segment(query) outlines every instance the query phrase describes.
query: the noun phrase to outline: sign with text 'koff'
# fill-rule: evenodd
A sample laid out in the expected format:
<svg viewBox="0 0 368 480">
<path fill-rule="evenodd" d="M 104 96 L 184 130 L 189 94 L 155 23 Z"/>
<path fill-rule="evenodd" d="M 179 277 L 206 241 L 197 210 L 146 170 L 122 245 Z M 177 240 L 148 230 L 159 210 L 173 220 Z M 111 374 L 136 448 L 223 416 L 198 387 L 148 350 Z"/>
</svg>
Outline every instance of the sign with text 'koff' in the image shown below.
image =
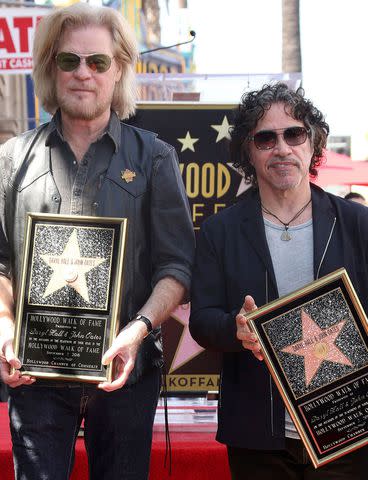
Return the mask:
<svg viewBox="0 0 368 480">
<path fill-rule="evenodd" d="M 9 73 L 17 74 L 18 73 L 31 73 L 32 69 L 32 50 L 34 34 L 37 26 L 41 18 L 46 14 L 48 10 L 39 8 L 29 8 L 25 9 L 15 8 L 5 8 L 0 10 L 0 74 Z"/>
</svg>

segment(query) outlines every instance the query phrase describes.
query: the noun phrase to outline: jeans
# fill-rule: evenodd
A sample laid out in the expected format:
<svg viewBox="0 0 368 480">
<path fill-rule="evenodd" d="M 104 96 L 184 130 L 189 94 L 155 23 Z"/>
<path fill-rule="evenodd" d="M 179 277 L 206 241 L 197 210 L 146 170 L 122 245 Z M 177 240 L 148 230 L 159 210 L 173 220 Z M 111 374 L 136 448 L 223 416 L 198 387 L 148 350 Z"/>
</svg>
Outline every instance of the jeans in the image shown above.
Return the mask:
<svg viewBox="0 0 368 480">
<path fill-rule="evenodd" d="M 315 469 L 301 441 L 292 439 L 286 438 L 286 449 L 273 451 L 269 450 L 253 450 L 249 449 L 232 447 L 228 446 L 228 456 L 232 480 L 245 480 L 249 479 L 268 480 L 362 480 L 367 478 L 368 466 L 368 447 L 364 447 L 337 459 L 321 467 Z"/>
<path fill-rule="evenodd" d="M 148 478 L 153 422 L 160 389 L 160 369 L 153 369 L 136 384 L 108 393 L 98 389 L 92 384 L 75 384 L 37 380 L 33 385 L 9 389 L 9 409 L 16 480 L 69 480 L 74 461 L 74 447 L 82 419 L 84 418 L 84 439 L 88 457 L 90 480 L 144 480 Z"/>
</svg>

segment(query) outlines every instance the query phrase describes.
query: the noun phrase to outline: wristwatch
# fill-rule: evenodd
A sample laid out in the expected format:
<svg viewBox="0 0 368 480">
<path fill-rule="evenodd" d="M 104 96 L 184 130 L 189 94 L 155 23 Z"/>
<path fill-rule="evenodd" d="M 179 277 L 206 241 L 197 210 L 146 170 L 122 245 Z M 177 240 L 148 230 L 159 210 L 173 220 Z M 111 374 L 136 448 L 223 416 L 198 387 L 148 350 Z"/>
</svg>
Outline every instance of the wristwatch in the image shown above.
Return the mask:
<svg viewBox="0 0 368 480">
<path fill-rule="evenodd" d="M 140 314 L 136 314 L 132 321 L 140 321 L 144 322 L 147 328 L 147 336 L 151 333 L 153 329 L 151 321 L 146 317 L 145 316 Z"/>
</svg>

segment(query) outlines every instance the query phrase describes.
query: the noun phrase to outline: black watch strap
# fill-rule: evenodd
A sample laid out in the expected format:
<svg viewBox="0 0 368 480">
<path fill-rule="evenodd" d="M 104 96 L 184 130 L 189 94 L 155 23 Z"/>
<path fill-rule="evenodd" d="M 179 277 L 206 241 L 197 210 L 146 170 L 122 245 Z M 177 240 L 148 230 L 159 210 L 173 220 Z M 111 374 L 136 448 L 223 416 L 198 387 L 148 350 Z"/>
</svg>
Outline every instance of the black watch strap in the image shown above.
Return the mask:
<svg viewBox="0 0 368 480">
<path fill-rule="evenodd" d="M 147 328 L 147 334 L 149 334 L 151 333 L 153 329 L 151 321 L 146 317 L 144 315 L 138 314 L 131 320 L 136 321 L 141 321 L 145 323 Z"/>
</svg>

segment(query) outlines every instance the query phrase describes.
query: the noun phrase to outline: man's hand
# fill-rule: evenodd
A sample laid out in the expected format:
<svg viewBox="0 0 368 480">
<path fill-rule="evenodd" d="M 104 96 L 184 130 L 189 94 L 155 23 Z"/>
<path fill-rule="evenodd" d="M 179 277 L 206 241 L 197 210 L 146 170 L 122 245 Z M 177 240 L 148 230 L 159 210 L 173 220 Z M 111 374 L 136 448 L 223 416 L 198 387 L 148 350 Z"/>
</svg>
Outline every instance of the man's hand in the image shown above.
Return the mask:
<svg viewBox="0 0 368 480">
<path fill-rule="evenodd" d="M 35 378 L 27 375 L 22 376 L 19 370 L 21 366 L 21 363 L 14 353 L 13 346 L 13 334 L 10 332 L 7 333 L 9 334 L 0 336 L 0 374 L 2 381 L 10 387 L 13 388 L 17 387 L 21 385 L 29 385 L 35 382 Z M 10 373 L 13 368 L 16 370 L 12 373 Z"/>
<path fill-rule="evenodd" d="M 14 305 L 12 284 L 11 280 L 3 275 L 0 275 L 0 374 L 3 382 L 13 388 L 22 385 L 27 385 L 32 384 L 35 380 L 35 378 L 30 376 L 22 376 L 20 371 L 21 363 L 14 353 L 13 347 L 14 331 Z M 10 373 L 14 367 L 15 370 L 12 374 Z"/>
<path fill-rule="evenodd" d="M 243 347 L 252 351 L 255 357 L 259 360 L 263 360 L 264 358 L 261 352 L 261 348 L 259 343 L 255 334 L 250 331 L 247 320 L 246 315 L 257 308 L 255 304 L 254 300 L 251 296 L 247 295 L 244 300 L 244 303 L 239 313 L 236 317 L 237 331 L 237 338 L 242 341 Z"/>
<path fill-rule="evenodd" d="M 114 379 L 111 383 L 107 382 L 100 383 L 97 387 L 108 392 L 116 390 L 122 387 L 126 382 L 134 366 L 138 350 L 147 332 L 147 327 L 142 321 L 133 321 L 126 326 L 118 335 L 113 342 L 112 346 L 106 351 L 102 359 L 102 363 L 106 365 L 110 364 L 115 358 L 114 365 Z"/>
</svg>

